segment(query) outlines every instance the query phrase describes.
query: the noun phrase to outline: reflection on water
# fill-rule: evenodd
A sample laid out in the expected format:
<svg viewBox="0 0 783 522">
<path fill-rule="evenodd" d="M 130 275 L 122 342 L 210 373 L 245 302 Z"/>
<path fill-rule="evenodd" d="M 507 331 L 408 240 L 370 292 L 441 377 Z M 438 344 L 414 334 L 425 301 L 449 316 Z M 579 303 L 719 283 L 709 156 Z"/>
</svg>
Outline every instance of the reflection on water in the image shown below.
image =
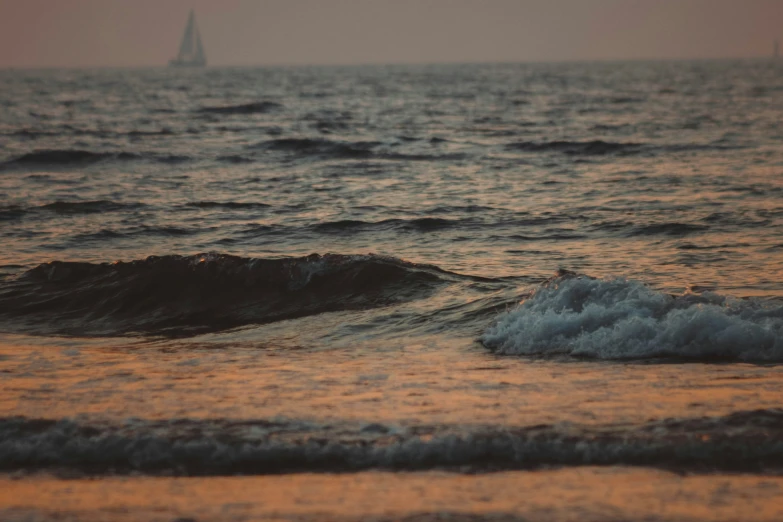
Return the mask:
<svg viewBox="0 0 783 522">
<path fill-rule="evenodd" d="M 0 513 L 8 520 L 55 520 L 91 522 L 99 520 L 127 521 L 143 519 L 153 521 L 185 520 L 214 521 L 278 520 L 283 521 L 424 521 L 447 520 L 461 522 L 484 520 L 514 521 L 627 520 L 649 520 L 649 513 L 655 513 L 655 520 L 695 520 L 714 521 L 737 520 L 777 521 L 783 514 L 779 501 L 783 482 L 780 477 L 726 476 L 678 476 L 663 472 L 622 468 L 573 468 L 533 473 L 516 472 L 475 475 L 457 475 L 438 472 L 415 474 L 364 473 L 338 476 L 305 474 L 269 477 L 188 479 L 148 478 L 58 481 L 43 478 L 26 481 L 3 480 L 0 489 L 0 502 L 8 507 Z"/>
<path fill-rule="evenodd" d="M 374 343 L 353 345 L 345 349 L 324 351 L 280 345 L 277 339 L 266 344 L 196 343 L 134 344 L 114 349 L 2 346 L 0 361 L 4 381 L 13 393 L 2 397 L 1 407 L 5 414 L 47 418 L 73 417 L 120 422 L 125 418 L 160 419 L 190 418 L 244 419 L 291 418 L 331 422 L 343 420 L 399 424 L 403 426 L 465 424 L 523 426 L 563 422 L 582 424 L 636 424 L 671 417 L 721 416 L 736 410 L 778 408 L 783 394 L 783 368 L 736 364 L 624 364 L 488 357 L 481 346 L 457 339 L 440 345 L 437 339 L 421 340 L 400 338 L 397 345 L 374 350 Z"/>
<path fill-rule="evenodd" d="M 770 61 L 102 71 L 0 71 L 0 451 L 0 518 L 12 520 L 168 520 L 335 519 L 472 520 L 491 513 L 497 520 L 723 520 L 780 518 L 783 330 L 783 191 L 780 122 L 783 118 L 783 68 Z"/>
<path fill-rule="evenodd" d="M 177 71 L 4 72 L 0 77 L 7 103 L 2 106 L 0 216 L 4 220 L 2 264 L 31 266 L 56 259 L 98 262 L 211 251 L 258 257 L 334 252 L 344 254 L 377 252 L 454 271 L 490 277 L 524 275 L 545 278 L 560 265 L 596 276 L 624 275 L 678 292 L 690 284 L 738 295 L 781 295 L 780 232 L 782 226 L 779 123 L 782 110 L 780 69 L 773 63 L 751 62 L 448 66 Z"/>
</svg>

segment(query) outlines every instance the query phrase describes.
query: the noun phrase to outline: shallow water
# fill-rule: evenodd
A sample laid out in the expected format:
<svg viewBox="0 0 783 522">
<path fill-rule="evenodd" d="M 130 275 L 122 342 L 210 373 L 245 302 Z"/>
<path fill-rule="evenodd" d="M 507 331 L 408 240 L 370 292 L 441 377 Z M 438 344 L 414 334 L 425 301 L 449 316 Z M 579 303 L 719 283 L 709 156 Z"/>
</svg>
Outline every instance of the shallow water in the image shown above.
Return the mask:
<svg viewBox="0 0 783 522">
<path fill-rule="evenodd" d="M 433 513 L 565 519 L 584 513 L 596 519 L 727 519 L 743 511 L 745 494 L 727 494 L 719 510 L 714 499 L 724 484 L 778 484 L 783 462 L 782 362 L 783 358 L 783 177 L 783 68 L 778 62 L 750 61 L 184 70 L 0 71 L 0 336 L 0 467 L 19 491 L 73 489 L 74 506 L 60 513 L 54 495 L 35 500 L 1 500 L 15 517 L 148 518 L 152 505 L 135 500 L 114 512 L 74 477 L 95 477 L 108 488 L 128 474 L 134 498 L 161 476 L 183 476 L 165 486 L 182 488 L 186 504 L 158 516 L 221 519 L 218 506 L 201 493 L 230 479 L 208 478 L 245 473 L 241 488 L 287 488 L 286 480 L 301 480 L 316 496 L 343 487 L 346 503 L 340 510 L 324 503 L 304 515 L 286 503 L 243 511 L 237 520 L 278 513 L 286 519 L 331 512 L 335 517 L 434 517 Z M 538 489 L 545 498 L 559 499 L 574 487 L 587 489 L 558 511 L 537 511 L 490 495 L 478 511 L 454 498 L 447 510 L 426 503 L 471 481 L 499 482 Z M 407 509 L 364 509 L 356 484 L 367 482 L 374 495 L 396 483 Z M 654 501 L 632 507 L 600 499 L 623 494 L 626 474 L 650 485 Z M 752 492 L 759 519 L 775 519 L 774 496 Z M 346 472 L 340 476 L 260 477 L 268 473 Z M 670 494 L 693 498 L 668 511 L 660 506 Z M 688 475 L 695 492 L 686 492 L 674 471 Z M 609 477 L 603 486 L 592 484 L 591 473 Z"/>
<path fill-rule="evenodd" d="M 423 521 L 446 520 L 460 522 L 484 520 L 508 522 L 516 521 L 695 520 L 719 521 L 732 520 L 776 521 L 783 515 L 779 501 L 783 484 L 780 478 L 727 475 L 681 477 L 658 471 L 618 468 L 572 468 L 532 473 L 517 472 L 473 475 L 458 475 L 438 472 L 389 474 L 376 472 L 345 475 L 303 474 L 271 477 L 189 478 L 111 478 L 98 481 L 81 480 L 61 481 L 39 478 L 23 481 L 1 481 L 0 500 L 10 508 L 0 512 L 9 522 L 47 520 L 54 515 L 62 521 L 133 520 L 166 521 L 187 518 L 208 521 L 239 520 L 309 521 L 316 520 Z M 54 509 L 36 509 L 40 504 L 58 507 Z"/>
</svg>

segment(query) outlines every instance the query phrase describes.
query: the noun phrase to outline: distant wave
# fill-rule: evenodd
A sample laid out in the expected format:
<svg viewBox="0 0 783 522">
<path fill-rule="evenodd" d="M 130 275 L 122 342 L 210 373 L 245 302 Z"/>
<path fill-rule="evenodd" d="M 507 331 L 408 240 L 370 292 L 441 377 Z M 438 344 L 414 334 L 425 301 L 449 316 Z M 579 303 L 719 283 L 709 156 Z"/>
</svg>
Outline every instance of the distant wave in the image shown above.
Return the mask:
<svg viewBox="0 0 783 522">
<path fill-rule="evenodd" d="M 0 135 L 7 136 L 12 136 L 34 140 L 62 136 L 91 136 L 103 138 L 119 137 L 124 136 L 134 138 L 138 138 L 152 136 L 166 136 L 175 134 L 172 130 L 167 128 L 162 128 L 158 130 L 134 130 L 126 132 L 122 131 L 118 131 L 77 128 L 73 126 L 64 124 L 46 129 L 29 129 L 31 128 L 18 129 L 11 132 L 0 132 Z"/>
<path fill-rule="evenodd" d="M 76 167 L 89 165 L 104 161 L 125 161 L 150 160 L 165 163 L 176 163 L 188 160 L 187 156 L 167 155 L 141 154 L 126 152 L 94 152 L 78 149 L 41 149 L 21 155 L 0 163 L 0 169 L 5 170 L 17 168 L 46 167 Z"/>
<path fill-rule="evenodd" d="M 674 222 L 669 223 L 658 223 L 634 227 L 632 230 L 632 235 L 638 235 L 642 236 L 653 235 L 659 235 L 682 236 L 705 231 L 709 229 L 708 226 L 693 224 Z"/>
<path fill-rule="evenodd" d="M 0 221 L 7 221 L 19 219 L 23 217 L 27 213 L 27 209 L 25 207 L 17 205 L 8 205 L 4 206 L 0 206 Z"/>
<path fill-rule="evenodd" d="M 78 234 L 69 237 L 67 241 L 76 245 L 86 242 L 102 241 L 106 241 L 139 237 L 154 237 L 158 236 L 167 237 L 182 237 L 200 234 L 211 229 L 211 227 L 192 227 L 188 228 L 179 226 L 138 225 L 120 229 L 114 229 L 106 228 L 93 232 Z"/>
<path fill-rule="evenodd" d="M 624 279 L 604 280 L 564 272 L 539 287 L 515 309 L 503 315 L 479 339 L 485 346 L 500 354 L 549 356 L 562 355 L 603 359 L 633 359 L 666 358 L 703 360 L 734 360 L 756 362 L 783 362 L 783 304 L 754 299 L 740 300 L 710 292 L 674 296 L 654 290 L 639 282 Z"/>
<path fill-rule="evenodd" d="M 222 155 L 217 158 L 217 161 L 230 164 L 240 164 L 251 163 L 255 160 L 249 157 L 240 155 Z"/>
<path fill-rule="evenodd" d="M 425 211 L 430 214 L 446 213 L 480 213 L 491 212 L 497 209 L 493 207 L 478 205 L 449 205 L 435 207 Z"/>
<path fill-rule="evenodd" d="M 5 220 L 19 219 L 31 213 L 42 211 L 51 212 L 59 214 L 90 214 L 108 212 L 133 210 L 145 207 L 142 203 L 134 202 L 130 203 L 118 202 L 107 200 L 95 200 L 91 201 L 58 201 L 38 206 L 24 206 L 18 205 L 0 206 L 0 221 Z"/>
<path fill-rule="evenodd" d="M 237 202 L 229 201 L 225 202 L 205 201 L 188 202 L 186 206 L 205 209 L 228 209 L 232 210 L 269 208 L 270 205 L 258 202 Z"/>
<path fill-rule="evenodd" d="M 555 466 L 601 466 L 614 465 L 654 467 L 683 472 L 757 472 L 779 474 L 783 472 L 783 410 L 771 409 L 739 412 L 720 417 L 666 419 L 633 427 L 618 425 L 580 426 L 576 425 L 498 426 L 442 425 L 404 427 L 377 423 L 365 424 L 342 422 L 322 423 L 282 419 L 266 420 L 195 420 L 187 419 L 153 420 L 136 419 L 118 423 L 12 417 L 0 418 L 0 471 L 33 473 L 44 470 L 84 475 L 129 474 L 200 476 L 310 472 L 353 472 L 371 469 L 413 471 L 445 469 L 466 472 L 533 469 Z"/>
<path fill-rule="evenodd" d="M 58 131 L 48 130 L 40 130 L 36 129 L 22 128 L 24 129 L 19 129 L 9 132 L 4 132 L 0 133 L 0 135 L 5 136 L 12 136 L 30 139 L 48 138 L 61 135 L 63 133 Z"/>
<path fill-rule="evenodd" d="M 441 230 L 456 227 L 460 225 L 461 221 L 441 218 L 434 218 L 429 217 L 404 220 L 406 219 L 391 219 L 374 222 L 370 222 L 358 220 L 344 220 L 320 223 L 311 227 L 315 230 L 321 232 L 354 232 L 362 230 L 394 229 L 411 230 L 425 232 Z"/>
<path fill-rule="evenodd" d="M 62 214 L 88 214 L 137 209 L 146 206 L 141 203 L 125 203 L 106 200 L 96 200 L 92 201 L 56 201 L 36 208 Z"/>
<path fill-rule="evenodd" d="M 375 141 L 341 141 L 322 138 L 279 138 L 262 142 L 252 147 L 256 149 L 279 151 L 310 157 L 318 157 L 328 159 L 362 159 L 371 158 L 383 160 L 410 161 L 422 161 L 457 160 L 462 159 L 466 156 L 461 153 L 445 153 L 437 154 L 407 153 L 391 151 L 383 147 L 383 143 Z"/>
<path fill-rule="evenodd" d="M 275 138 L 250 146 L 247 154 L 225 154 L 203 159 L 210 159 L 218 163 L 234 165 L 253 163 L 261 160 L 253 151 L 275 151 L 308 158 L 321 159 L 368 159 L 402 161 L 445 161 L 465 159 L 466 155 L 462 153 L 429 153 L 401 152 L 376 141 L 344 141 L 321 138 Z M 0 171 L 21 170 L 39 168 L 63 169 L 83 167 L 112 162 L 130 162 L 134 161 L 173 164 L 181 163 L 198 159 L 187 155 L 169 154 L 161 154 L 146 152 L 99 152 L 81 149 L 39 149 L 0 161 Z"/>
<path fill-rule="evenodd" d="M 608 103 L 615 104 L 635 104 L 642 103 L 646 101 L 645 97 L 618 96 L 617 96 L 616 97 L 612 97 L 608 99 Z"/>
<path fill-rule="evenodd" d="M 170 336 L 174 337 L 221 330 L 249 324 L 260 324 L 340 310 L 365 309 L 424 297 L 437 286 L 456 276 L 429 265 L 418 265 L 387 257 L 372 255 L 312 255 L 300 258 L 258 259 L 216 254 L 152 257 L 139 261 L 96 264 L 73 262 L 53 262 L 44 264 L 0 285 L 0 330 L 44 334 L 103 336 L 134 334 Z"/>
<path fill-rule="evenodd" d="M 209 114 L 234 115 L 239 115 L 262 114 L 277 111 L 283 109 L 283 105 L 275 102 L 267 101 L 257 102 L 237 105 L 221 106 L 212 106 L 202 107 L 198 112 Z"/>
<path fill-rule="evenodd" d="M 324 139 L 302 138 L 280 138 L 263 142 L 255 147 L 271 150 L 294 152 L 302 154 L 325 156 L 340 158 L 362 158 L 372 156 L 372 149 L 377 146 L 379 142 L 366 141 L 358 142 L 343 142 Z"/>
<path fill-rule="evenodd" d="M 152 131 L 142 131 L 136 130 L 128 132 L 127 136 L 136 138 L 140 137 L 155 136 L 166 136 L 175 134 L 169 129 L 163 127 L 163 129 Z"/>
<path fill-rule="evenodd" d="M 604 221 L 591 226 L 593 229 L 600 230 L 618 232 L 628 236 L 643 236 L 666 235 L 679 237 L 706 231 L 710 229 L 710 226 L 688 223 L 672 222 L 668 222 L 644 224 L 639 224 L 623 221 Z"/>
<path fill-rule="evenodd" d="M 0 166 L 23 166 L 56 165 L 64 166 L 73 165 L 81 165 L 93 163 L 103 160 L 111 159 L 120 160 L 134 160 L 139 159 L 138 155 L 126 152 L 114 153 L 101 153 L 75 149 L 47 149 L 45 150 L 39 150 L 21 155 L 5 162 Z"/>
<path fill-rule="evenodd" d="M 620 156 L 644 154 L 693 152 L 711 150 L 716 151 L 742 149 L 741 145 L 729 145 L 721 143 L 713 143 L 707 144 L 691 143 L 669 144 L 663 145 L 629 142 L 615 142 L 599 140 L 589 141 L 525 141 L 506 144 L 506 149 L 524 152 L 555 152 L 573 156 L 596 156 L 615 155 Z"/>
<path fill-rule="evenodd" d="M 626 153 L 639 153 L 642 149 L 642 145 L 637 143 L 627 143 L 609 142 L 598 140 L 591 141 L 551 141 L 535 142 L 527 141 L 512 143 L 506 146 L 510 149 L 528 152 L 547 152 L 552 151 L 572 155 L 602 155 Z"/>
</svg>

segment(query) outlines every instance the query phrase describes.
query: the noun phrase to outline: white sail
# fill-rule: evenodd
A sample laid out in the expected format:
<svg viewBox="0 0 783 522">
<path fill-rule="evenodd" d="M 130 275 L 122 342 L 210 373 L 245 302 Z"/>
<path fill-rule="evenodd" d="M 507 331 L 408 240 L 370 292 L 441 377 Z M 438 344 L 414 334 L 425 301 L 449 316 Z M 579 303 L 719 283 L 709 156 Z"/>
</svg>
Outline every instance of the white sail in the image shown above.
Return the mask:
<svg viewBox="0 0 783 522">
<path fill-rule="evenodd" d="M 189 17 L 180 47 L 178 58 L 182 59 L 191 56 L 193 52 L 193 36 L 194 32 L 193 28 L 194 24 L 194 12 L 191 10 Z"/>
<path fill-rule="evenodd" d="M 206 66 L 206 59 L 198 28 L 196 24 L 194 11 L 191 9 L 188 20 L 179 49 L 177 57 L 169 62 L 170 66 Z"/>
<path fill-rule="evenodd" d="M 199 32 L 197 26 L 195 29 L 195 39 L 196 47 L 195 56 L 195 60 L 203 64 L 206 64 L 206 58 L 203 47 Z"/>
</svg>

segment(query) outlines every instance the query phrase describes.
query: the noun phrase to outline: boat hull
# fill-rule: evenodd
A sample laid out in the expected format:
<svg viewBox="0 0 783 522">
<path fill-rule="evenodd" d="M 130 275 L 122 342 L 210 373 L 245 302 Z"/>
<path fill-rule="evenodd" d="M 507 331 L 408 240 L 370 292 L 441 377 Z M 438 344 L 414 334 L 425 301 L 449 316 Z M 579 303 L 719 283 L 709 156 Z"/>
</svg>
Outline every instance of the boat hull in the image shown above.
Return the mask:
<svg viewBox="0 0 783 522">
<path fill-rule="evenodd" d="M 169 61 L 169 67 L 180 68 L 197 68 L 206 66 L 206 61 L 182 61 L 177 59 Z"/>
</svg>

